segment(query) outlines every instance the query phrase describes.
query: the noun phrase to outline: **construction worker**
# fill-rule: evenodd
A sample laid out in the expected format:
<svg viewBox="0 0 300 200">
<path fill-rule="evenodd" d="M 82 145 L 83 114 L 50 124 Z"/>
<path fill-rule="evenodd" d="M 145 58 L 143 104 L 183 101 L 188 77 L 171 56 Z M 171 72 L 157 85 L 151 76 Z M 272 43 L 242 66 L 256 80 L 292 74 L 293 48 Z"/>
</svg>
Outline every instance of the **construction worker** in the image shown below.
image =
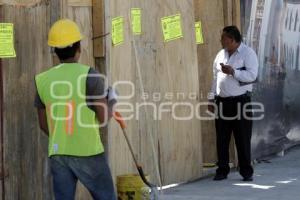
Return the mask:
<svg viewBox="0 0 300 200">
<path fill-rule="evenodd" d="M 83 38 L 77 25 L 72 21 L 68 19 L 63 19 L 57 21 L 50 29 L 48 37 L 48 45 L 52 47 L 60 60 L 60 64 L 46 71 L 35 76 L 35 81 L 37 89 L 37 94 L 35 100 L 35 105 L 38 110 L 38 115 L 40 128 L 49 136 L 49 145 L 48 147 L 51 172 L 53 177 L 53 187 L 56 200 L 73 200 L 75 195 L 76 187 L 78 180 L 86 187 L 95 200 L 114 200 L 116 199 L 110 170 L 105 155 L 99 132 L 99 124 L 106 122 L 111 115 L 107 112 L 108 102 L 115 98 L 114 92 L 109 91 L 109 96 L 107 93 L 103 79 L 99 78 L 99 74 L 93 68 L 78 63 L 81 51 L 80 42 Z M 107 97 L 111 97 L 108 101 Z"/>
</svg>

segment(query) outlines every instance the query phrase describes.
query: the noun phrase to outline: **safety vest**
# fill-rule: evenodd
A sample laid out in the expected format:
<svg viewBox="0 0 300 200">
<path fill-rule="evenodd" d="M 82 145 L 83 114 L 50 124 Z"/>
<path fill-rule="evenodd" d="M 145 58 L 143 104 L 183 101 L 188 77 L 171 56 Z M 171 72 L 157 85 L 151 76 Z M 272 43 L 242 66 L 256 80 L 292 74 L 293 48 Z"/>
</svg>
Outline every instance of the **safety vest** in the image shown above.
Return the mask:
<svg viewBox="0 0 300 200">
<path fill-rule="evenodd" d="M 53 155 L 89 156 L 98 154 L 104 151 L 103 145 L 101 141 L 99 129 L 99 124 L 96 118 L 96 114 L 86 105 L 86 83 L 87 77 L 90 67 L 75 63 L 61 64 L 43 73 L 36 75 L 35 80 L 39 96 L 46 107 L 47 121 L 49 133 L 49 143 L 48 150 L 49 157 Z"/>
</svg>

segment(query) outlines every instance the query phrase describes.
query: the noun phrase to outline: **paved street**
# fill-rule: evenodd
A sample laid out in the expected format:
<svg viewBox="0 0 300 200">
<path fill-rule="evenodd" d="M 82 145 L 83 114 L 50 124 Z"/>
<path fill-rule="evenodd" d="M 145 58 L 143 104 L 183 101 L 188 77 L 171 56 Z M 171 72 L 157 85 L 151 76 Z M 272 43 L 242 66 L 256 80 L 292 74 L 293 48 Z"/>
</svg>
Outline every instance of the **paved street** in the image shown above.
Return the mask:
<svg viewBox="0 0 300 200">
<path fill-rule="evenodd" d="M 295 147 L 285 153 L 285 156 L 281 157 L 275 157 L 269 160 L 269 163 L 264 162 L 255 165 L 255 173 L 253 182 L 243 182 L 238 172 L 232 172 L 226 180 L 219 182 L 212 181 L 212 177 L 200 180 L 196 182 L 182 185 L 168 190 L 164 192 L 160 199 L 165 200 L 180 200 L 184 199 L 189 200 L 294 200 L 300 198 L 300 147 Z"/>
</svg>

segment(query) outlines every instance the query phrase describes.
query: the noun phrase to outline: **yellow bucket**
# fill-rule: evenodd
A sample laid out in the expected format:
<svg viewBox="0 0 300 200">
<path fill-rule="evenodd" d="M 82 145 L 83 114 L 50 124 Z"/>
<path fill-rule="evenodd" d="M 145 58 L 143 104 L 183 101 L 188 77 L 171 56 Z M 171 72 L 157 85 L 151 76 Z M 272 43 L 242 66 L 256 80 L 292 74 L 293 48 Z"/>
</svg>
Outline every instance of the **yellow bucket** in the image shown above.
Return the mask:
<svg viewBox="0 0 300 200">
<path fill-rule="evenodd" d="M 150 188 L 144 184 L 142 180 L 139 175 L 135 175 L 131 174 L 133 175 L 122 175 L 117 177 L 117 186 L 118 200 L 150 200 Z M 146 176 L 147 180 L 149 180 L 149 176 Z"/>
</svg>

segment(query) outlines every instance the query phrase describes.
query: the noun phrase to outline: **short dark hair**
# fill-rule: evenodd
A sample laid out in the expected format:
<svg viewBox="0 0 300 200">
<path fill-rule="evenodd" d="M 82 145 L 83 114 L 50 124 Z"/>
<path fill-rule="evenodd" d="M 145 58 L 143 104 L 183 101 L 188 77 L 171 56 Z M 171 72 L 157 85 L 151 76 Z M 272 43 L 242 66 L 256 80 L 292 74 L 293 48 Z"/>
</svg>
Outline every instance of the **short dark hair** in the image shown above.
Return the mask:
<svg viewBox="0 0 300 200">
<path fill-rule="evenodd" d="M 65 47 L 67 48 L 55 48 L 54 50 L 57 55 L 58 56 L 60 60 L 65 60 L 71 58 L 73 58 L 75 55 L 77 51 L 80 47 L 80 41 L 79 41 L 75 43 L 71 46 Z"/>
<path fill-rule="evenodd" d="M 228 37 L 233 39 L 238 43 L 242 42 L 242 36 L 239 30 L 236 26 L 226 26 L 223 30 L 223 31 L 226 35 Z"/>
</svg>

